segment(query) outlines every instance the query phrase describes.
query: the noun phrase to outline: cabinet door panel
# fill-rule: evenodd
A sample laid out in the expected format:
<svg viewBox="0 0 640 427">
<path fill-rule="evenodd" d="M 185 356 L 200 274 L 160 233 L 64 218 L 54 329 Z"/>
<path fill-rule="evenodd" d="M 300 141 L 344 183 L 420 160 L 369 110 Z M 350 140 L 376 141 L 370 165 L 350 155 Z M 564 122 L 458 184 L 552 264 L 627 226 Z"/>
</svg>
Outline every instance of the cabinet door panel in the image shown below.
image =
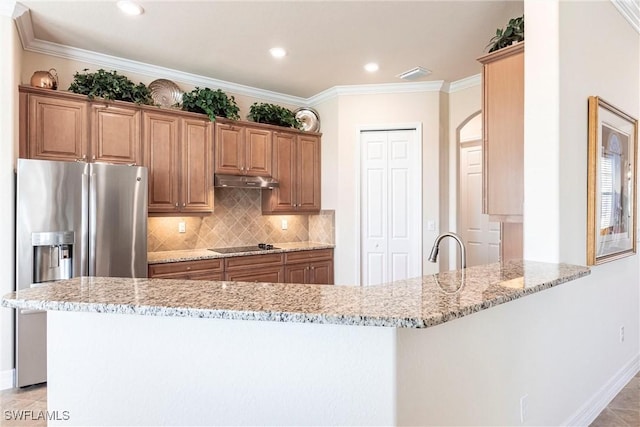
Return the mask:
<svg viewBox="0 0 640 427">
<path fill-rule="evenodd" d="M 279 187 L 271 190 L 263 190 L 262 196 L 263 210 L 264 213 L 280 212 L 293 212 L 295 209 L 295 175 L 296 153 L 295 149 L 296 137 L 294 134 L 281 133 L 275 132 L 273 139 L 273 176 L 279 183 Z"/>
<path fill-rule="evenodd" d="M 230 281 L 261 282 L 276 283 L 284 283 L 284 267 L 261 267 L 259 268 L 253 268 L 229 272 L 225 272 L 225 280 Z"/>
<path fill-rule="evenodd" d="M 309 283 L 314 284 L 333 284 L 333 261 L 323 261 L 321 262 L 315 262 L 310 264 L 310 271 L 311 271 Z"/>
<path fill-rule="evenodd" d="M 149 170 L 149 212 L 176 212 L 178 200 L 179 165 L 178 158 L 179 118 L 161 114 L 145 113 L 143 117 L 144 125 L 144 146 L 145 153 L 144 164 Z"/>
<path fill-rule="evenodd" d="M 308 212 L 316 212 L 320 210 L 320 181 L 321 177 L 320 170 L 320 141 L 318 137 L 302 135 L 298 137 L 297 154 L 298 159 L 296 179 L 298 185 L 297 194 L 297 210 Z"/>
<path fill-rule="evenodd" d="M 88 123 L 87 102 L 52 98 L 44 96 L 29 95 L 29 121 L 28 158 L 41 159 L 71 161 L 87 157 Z"/>
<path fill-rule="evenodd" d="M 141 153 L 140 111 L 136 109 L 93 104 L 91 108 L 91 125 L 92 129 L 91 148 L 91 155 L 92 161 L 126 164 L 141 164 Z"/>
<path fill-rule="evenodd" d="M 299 264 L 295 265 L 285 266 L 285 279 L 286 283 L 294 283 L 303 284 L 307 282 L 307 274 L 308 264 Z"/>
<path fill-rule="evenodd" d="M 227 124 L 218 123 L 215 125 L 216 131 L 216 146 L 215 173 L 219 173 L 236 174 L 241 173 L 241 167 L 244 167 L 243 163 L 244 155 L 244 128 Z"/>
<path fill-rule="evenodd" d="M 245 133 L 246 142 L 245 163 L 245 168 L 244 172 L 248 175 L 255 176 L 272 176 L 272 132 L 268 130 L 248 128 L 246 128 Z"/>
<path fill-rule="evenodd" d="M 182 202 L 181 210 L 188 212 L 211 212 L 213 208 L 213 191 L 212 154 L 211 122 L 207 120 L 184 119 L 182 125 Z"/>
<path fill-rule="evenodd" d="M 522 215 L 524 187 L 523 183 L 524 143 L 524 51 L 521 45 L 522 50 L 513 54 L 501 57 L 484 65 L 483 69 L 484 121 L 484 153 L 485 213 L 492 215 Z"/>
</svg>

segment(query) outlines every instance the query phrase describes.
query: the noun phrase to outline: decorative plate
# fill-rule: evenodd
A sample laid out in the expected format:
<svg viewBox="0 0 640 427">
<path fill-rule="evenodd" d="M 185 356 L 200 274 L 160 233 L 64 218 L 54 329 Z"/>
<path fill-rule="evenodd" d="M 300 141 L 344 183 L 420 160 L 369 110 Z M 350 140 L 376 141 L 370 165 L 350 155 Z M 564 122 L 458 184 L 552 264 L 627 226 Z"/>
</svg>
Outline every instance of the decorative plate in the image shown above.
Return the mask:
<svg viewBox="0 0 640 427">
<path fill-rule="evenodd" d="M 166 79 L 156 79 L 149 84 L 149 88 L 151 92 L 151 96 L 156 104 L 162 107 L 179 107 L 182 102 L 182 97 L 183 93 L 175 83 Z"/>
<path fill-rule="evenodd" d="M 307 107 L 297 109 L 294 113 L 296 118 L 302 123 L 302 130 L 312 132 L 319 132 L 320 128 L 320 121 L 318 112 L 311 108 Z"/>
</svg>

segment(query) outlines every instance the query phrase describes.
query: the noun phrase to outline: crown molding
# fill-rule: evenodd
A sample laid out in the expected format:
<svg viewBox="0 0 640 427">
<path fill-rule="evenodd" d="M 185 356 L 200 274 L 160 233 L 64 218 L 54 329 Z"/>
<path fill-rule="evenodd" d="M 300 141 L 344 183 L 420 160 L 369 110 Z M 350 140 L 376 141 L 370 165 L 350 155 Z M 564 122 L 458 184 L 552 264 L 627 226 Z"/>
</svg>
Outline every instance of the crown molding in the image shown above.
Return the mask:
<svg viewBox="0 0 640 427">
<path fill-rule="evenodd" d="M 0 0 L 0 16 L 9 17 L 13 17 L 13 13 L 16 5 L 16 1 L 10 0 Z"/>
<path fill-rule="evenodd" d="M 323 102 L 338 96 L 351 95 L 383 94 L 406 93 L 431 92 L 440 92 L 445 82 L 439 79 L 438 81 L 433 81 L 413 83 L 399 83 L 377 84 L 355 85 L 347 85 L 335 86 L 319 93 L 311 97 L 306 100 L 310 106 L 316 105 Z"/>
<path fill-rule="evenodd" d="M 477 74 L 449 83 L 446 92 L 449 93 L 453 93 L 467 89 L 473 87 L 480 86 L 482 81 L 481 74 Z"/>
<path fill-rule="evenodd" d="M 637 32 L 640 33 L 640 0 L 610 0 L 618 10 Z"/>
</svg>

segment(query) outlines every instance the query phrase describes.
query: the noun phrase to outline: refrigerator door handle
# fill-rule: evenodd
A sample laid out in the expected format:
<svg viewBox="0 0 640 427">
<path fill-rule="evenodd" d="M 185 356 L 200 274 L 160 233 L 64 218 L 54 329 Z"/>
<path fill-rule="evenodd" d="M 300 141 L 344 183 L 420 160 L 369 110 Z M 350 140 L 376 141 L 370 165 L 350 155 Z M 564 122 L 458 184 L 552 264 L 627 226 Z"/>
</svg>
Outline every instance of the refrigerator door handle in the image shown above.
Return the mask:
<svg viewBox="0 0 640 427">
<path fill-rule="evenodd" d="M 95 276 L 96 272 L 96 236 L 97 238 L 96 227 L 97 201 L 97 178 L 95 173 L 91 173 L 89 177 L 89 212 L 88 255 L 89 256 L 88 271 L 89 276 Z"/>
<path fill-rule="evenodd" d="M 81 231 L 80 242 L 76 242 L 78 248 L 81 248 L 77 253 L 80 258 L 80 276 L 88 276 L 88 250 L 83 250 L 88 242 L 89 240 L 89 229 L 88 225 L 89 217 L 89 188 L 90 176 L 86 173 L 82 173 L 82 185 L 81 210 L 82 214 L 81 223 Z"/>
</svg>

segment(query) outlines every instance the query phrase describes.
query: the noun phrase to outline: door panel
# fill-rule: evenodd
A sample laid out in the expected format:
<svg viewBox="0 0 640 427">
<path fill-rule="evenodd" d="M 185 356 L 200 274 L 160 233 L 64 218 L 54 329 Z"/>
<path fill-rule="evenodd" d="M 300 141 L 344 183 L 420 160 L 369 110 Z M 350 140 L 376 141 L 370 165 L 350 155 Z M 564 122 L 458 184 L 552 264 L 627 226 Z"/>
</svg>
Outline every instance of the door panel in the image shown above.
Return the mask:
<svg viewBox="0 0 640 427">
<path fill-rule="evenodd" d="M 246 159 L 245 171 L 247 175 L 256 176 L 272 176 L 272 132 L 268 130 L 258 129 L 246 128 L 245 132 L 246 142 L 246 148 L 245 161 Z"/>
<path fill-rule="evenodd" d="M 308 265 L 306 264 L 297 265 L 285 266 L 285 279 L 286 283 L 294 283 L 303 284 L 307 282 L 306 274 Z"/>
<path fill-rule="evenodd" d="M 96 276 L 109 277 L 147 277 L 147 168 L 141 167 L 119 165 L 91 164 L 90 174 L 91 178 L 90 211 L 95 211 L 95 227 L 89 234 L 96 237 L 93 252 L 90 248 L 90 266 L 94 263 Z"/>
<path fill-rule="evenodd" d="M 464 146 L 460 151 L 460 233 L 467 247 L 467 266 L 480 265 L 498 261 L 500 252 L 500 224 L 496 222 L 490 222 L 488 215 L 482 213 L 482 187 L 483 183 L 482 170 L 482 147 L 480 143 Z"/>
<path fill-rule="evenodd" d="M 230 281 L 261 282 L 274 283 L 284 283 L 284 267 L 261 267 L 259 268 L 254 268 L 230 272 L 225 272 L 225 280 Z"/>
<path fill-rule="evenodd" d="M 179 118 L 168 115 L 147 113 L 143 114 L 144 130 L 144 140 L 145 152 L 144 165 L 148 167 L 149 172 L 149 212 L 173 212 L 177 211 L 178 195 L 178 171 L 179 165 L 178 158 Z"/>
<path fill-rule="evenodd" d="M 319 137 L 299 135 L 297 145 L 298 168 L 297 175 L 298 190 L 297 193 L 297 210 L 311 212 L 316 212 L 320 210 L 321 203 L 320 198 L 320 180 L 321 176 L 320 145 L 320 141 Z"/>
<path fill-rule="evenodd" d="M 295 183 L 295 157 L 296 153 L 295 148 L 295 135 L 276 132 L 273 137 L 273 151 L 274 153 L 273 176 L 279 183 L 279 187 L 271 190 L 263 190 L 263 203 L 270 203 L 266 210 L 275 212 L 282 211 L 292 212 L 295 201 L 294 185 Z M 268 193 L 273 192 L 273 194 Z"/>
<path fill-rule="evenodd" d="M 211 212 L 213 208 L 213 183 L 212 162 L 213 152 L 210 120 L 184 119 L 182 129 L 182 203 L 181 210 L 187 212 Z"/>
<path fill-rule="evenodd" d="M 141 134 L 140 130 L 141 114 L 138 109 L 111 106 L 98 104 L 91 107 L 92 120 L 91 157 L 93 161 L 124 164 L 141 164 Z"/>
<path fill-rule="evenodd" d="M 60 99 L 31 95 L 29 95 L 29 157 L 36 159 L 73 161 L 82 158 L 86 159 L 88 135 L 88 111 L 86 102 Z"/>
<path fill-rule="evenodd" d="M 215 173 L 237 174 L 242 172 L 241 170 L 244 166 L 244 129 L 241 127 L 220 123 L 215 124 L 216 132 L 216 140 Z"/>
<path fill-rule="evenodd" d="M 321 262 L 314 262 L 310 264 L 311 270 L 311 275 L 309 283 L 314 284 L 333 284 L 333 261 L 323 261 Z"/>
<path fill-rule="evenodd" d="M 362 284 L 383 283 L 422 275 L 421 200 L 421 158 L 419 145 L 416 140 L 414 130 L 361 132 L 362 159 L 361 192 L 361 220 L 362 258 L 365 264 L 362 270 Z M 367 265 L 372 262 L 385 263 L 382 267 Z M 379 257 L 369 256 L 378 253 Z M 370 274 L 378 275 L 375 279 Z"/>
</svg>

